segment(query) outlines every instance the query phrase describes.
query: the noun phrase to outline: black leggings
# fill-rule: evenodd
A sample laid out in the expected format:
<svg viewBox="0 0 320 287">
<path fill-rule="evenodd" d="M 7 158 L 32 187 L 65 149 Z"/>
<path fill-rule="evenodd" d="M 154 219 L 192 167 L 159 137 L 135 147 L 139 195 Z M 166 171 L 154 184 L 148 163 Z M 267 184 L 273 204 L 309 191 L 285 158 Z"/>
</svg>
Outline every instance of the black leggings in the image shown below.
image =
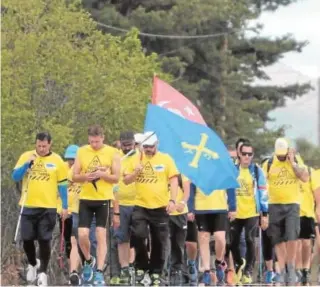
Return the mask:
<svg viewBox="0 0 320 287">
<path fill-rule="evenodd" d="M 64 239 L 65 253 L 67 258 L 70 259 L 71 247 L 72 226 L 73 225 L 72 221 L 72 217 L 70 217 L 66 219 L 64 225 Z M 58 215 L 60 231 L 60 235 L 62 232 L 62 220 L 60 216 L 61 215 Z"/>
<path fill-rule="evenodd" d="M 277 261 L 276 253 L 274 251 L 274 247 L 272 244 L 272 242 L 270 236 L 268 236 L 267 231 L 267 230 L 262 231 L 262 244 L 264 261 L 269 261 L 273 259 L 274 259 L 274 262 L 278 262 Z"/>
<path fill-rule="evenodd" d="M 258 227 L 259 217 L 252 217 L 245 219 L 235 219 L 231 224 L 231 249 L 235 263 L 238 266 L 242 264 L 242 261 L 239 244 L 242 231 L 243 228 L 245 228 L 245 237 L 247 250 L 246 253 L 246 261 L 245 272 L 249 272 L 251 275 L 255 259 L 255 239 L 256 231 Z"/>
<path fill-rule="evenodd" d="M 39 273 L 43 273 L 42 272 L 46 273 L 50 258 L 51 252 L 51 241 L 49 240 L 38 240 L 39 246 L 39 257 L 41 264 L 40 268 L 39 269 Z M 29 264 L 33 265 L 31 266 L 36 266 L 36 250 L 35 245 L 33 240 L 28 240 L 23 242 L 23 244 L 24 250 L 28 259 Z"/>
</svg>

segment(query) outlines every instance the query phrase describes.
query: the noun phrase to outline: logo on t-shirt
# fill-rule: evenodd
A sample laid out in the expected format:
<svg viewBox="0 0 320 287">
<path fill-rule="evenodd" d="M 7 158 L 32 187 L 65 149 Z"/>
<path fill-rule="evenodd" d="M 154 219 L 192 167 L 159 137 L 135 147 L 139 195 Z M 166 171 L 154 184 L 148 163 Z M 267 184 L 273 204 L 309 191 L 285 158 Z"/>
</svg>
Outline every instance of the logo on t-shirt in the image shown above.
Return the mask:
<svg viewBox="0 0 320 287">
<path fill-rule="evenodd" d="M 89 164 L 87 168 L 87 173 L 89 173 L 97 171 L 97 168 L 101 166 L 101 164 L 100 160 L 98 156 L 94 156 L 94 157 L 90 163 Z"/>
<path fill-rule="evenodd" d="M 289 185 L 296 184 L 297 180 L 296 176 L 291 173 L 287 168 L 283 167 L 282 167 L 279 172 L 276 179 L 274 180 L 273 184 L 276 186 L 284 186 Z"/>
<path fill-rule="evenodd" d="M 236 190 L 237 196 L 250 196 L 251 194 L 250 190 L 249 185 L 245 179 L 241 179 L 241 177 L 238 181 L 240 186 L 241 187 Z"/>
<path fill-rule="evenodd" d="M 157 176 L 150 162 L 147 162 L 143 168 L 141 172 L 138 176 L 136 180 L 136 182 L 141 183 L 150 183 L 154 184 L 158 182 Z"/>
<path fill-rule="evenodd" d="M 30 180 L 41 181 L 49 181 L 50 179 L 50 175 L 47 170 L 44 164 L 40 159 L 39 161 L 35 161 L 35 162 L 30 172 Z"/>
</svg>

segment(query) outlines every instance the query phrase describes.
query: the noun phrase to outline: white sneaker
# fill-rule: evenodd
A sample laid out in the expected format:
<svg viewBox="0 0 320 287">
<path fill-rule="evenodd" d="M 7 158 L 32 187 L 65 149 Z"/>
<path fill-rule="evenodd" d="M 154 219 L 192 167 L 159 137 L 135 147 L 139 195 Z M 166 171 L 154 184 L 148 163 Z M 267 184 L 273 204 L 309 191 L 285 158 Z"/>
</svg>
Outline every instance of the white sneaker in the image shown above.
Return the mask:
<svg viewBox="0 0 320 287">
<path fill-rule="evenodd" d="M 37 286 L 48 286 L 47 281 L 47 275 L 43 272 L 39 274 L 38 277 Z"/>
<path fill-rule="evenodd" d="M 40 260 L 38 259 L 36 259 L 37 264 L 35 265 L 37 266 L 33 266 L 29 264 L 28 265 L 27 270 L 27 274 L 26 276 L 27 282 L 34 282 L 37 278 L 37 271 L 40 267 Z"/>
</svg>

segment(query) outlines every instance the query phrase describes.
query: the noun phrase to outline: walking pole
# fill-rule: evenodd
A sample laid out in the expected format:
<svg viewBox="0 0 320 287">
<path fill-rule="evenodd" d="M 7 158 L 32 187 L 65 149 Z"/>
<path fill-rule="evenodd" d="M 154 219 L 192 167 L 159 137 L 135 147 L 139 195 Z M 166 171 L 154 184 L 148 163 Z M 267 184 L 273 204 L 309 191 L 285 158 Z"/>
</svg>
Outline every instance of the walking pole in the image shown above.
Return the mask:
<svg viewBox="0 0 320 287">
<path fill-rule="evenodd" d="M 261 283 L 262 283 L 263 279 L 263 262 L 262 245 L 262 230 L 260 226 L 259 229 L 259 265 L 258 278 L 258 282 Z"/>
<path fill-rule="evenodd" d="M 65 221 L 62 217 L 61 219 L 62 229 L 60 237 L 60 246 L 59 259 L 58 257 L 59 261 L 59 265 L 61 269 L 64 269 L 64 259 L 63 261 L 64 255 L 64 241 L 65 225 Z"/>
<path fill-rule="evenodd" d="M 109 279 L 110 281 L 111 273 L 112 260 L 111 249 L 111 237 L 112 239 L 111 230 L 111 199 L 108 203 L 108 214 L 107 219 L 108 237 L 108 245 L 107 250 L 109 261 L 109 269 L 108 276 L 109 274 Z M 107 265 L 106 268 L 107 270 Z"/>
<path fill-rule="evenodd" d="M 15 245 L 17 244 L 18 233 L 19 233 L 21 223 L 21 219 L 24 208 L 25 203 L 27 198 L 28 187 L 30 180 L 30 175 L 27 171 L 27 179 L 25 189 L 23 192 L 23 182 L 22 185 L 22 192 L 23 196 L 22 198 L 20 211 L 17 224 L 16 227 L 14 238 L 12 243 Z M 29 169 L 32 169 L 32 167 L 34 164 L 34 160 L 31 160 L 29 164 Z M 34 156 L 36 156 L 35 154 Z"/>
<path fill-rule="evenodd" d="M 16 227 L 14 238 L 12 243 L 15 245 L 17 244 L 17 240 L 20 228 L 21 223 L 21 219 L 24 208 L 25 203 L 27 198 L 27 192 L 30 179 L 28 175 L 26 186 L 24 192 L 22 189 L 22 194 L 23 194 L 22 198 L 20 211 Z"/>
</svg>

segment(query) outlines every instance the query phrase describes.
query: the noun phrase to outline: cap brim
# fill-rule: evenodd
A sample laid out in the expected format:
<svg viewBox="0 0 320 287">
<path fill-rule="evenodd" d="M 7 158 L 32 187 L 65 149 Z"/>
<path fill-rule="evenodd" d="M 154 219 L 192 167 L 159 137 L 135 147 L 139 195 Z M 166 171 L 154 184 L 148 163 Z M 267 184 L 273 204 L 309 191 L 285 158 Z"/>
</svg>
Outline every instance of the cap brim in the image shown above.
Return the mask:
<svg viewBox="0 0 320 287">
<path fill-rule="evenodd" d="M 154 141 L 147 141 L 149 140 L 145 141 L 142 143 L 142 146 L 153 146 L 158 142 Z"/>
<path fill-rule="evenodd" d="M 279 149 L 275 151 L 275 154 L 278 156 L 283 156 L 287 155 L 288 151 L 287 149 Z"/>
</svg>

